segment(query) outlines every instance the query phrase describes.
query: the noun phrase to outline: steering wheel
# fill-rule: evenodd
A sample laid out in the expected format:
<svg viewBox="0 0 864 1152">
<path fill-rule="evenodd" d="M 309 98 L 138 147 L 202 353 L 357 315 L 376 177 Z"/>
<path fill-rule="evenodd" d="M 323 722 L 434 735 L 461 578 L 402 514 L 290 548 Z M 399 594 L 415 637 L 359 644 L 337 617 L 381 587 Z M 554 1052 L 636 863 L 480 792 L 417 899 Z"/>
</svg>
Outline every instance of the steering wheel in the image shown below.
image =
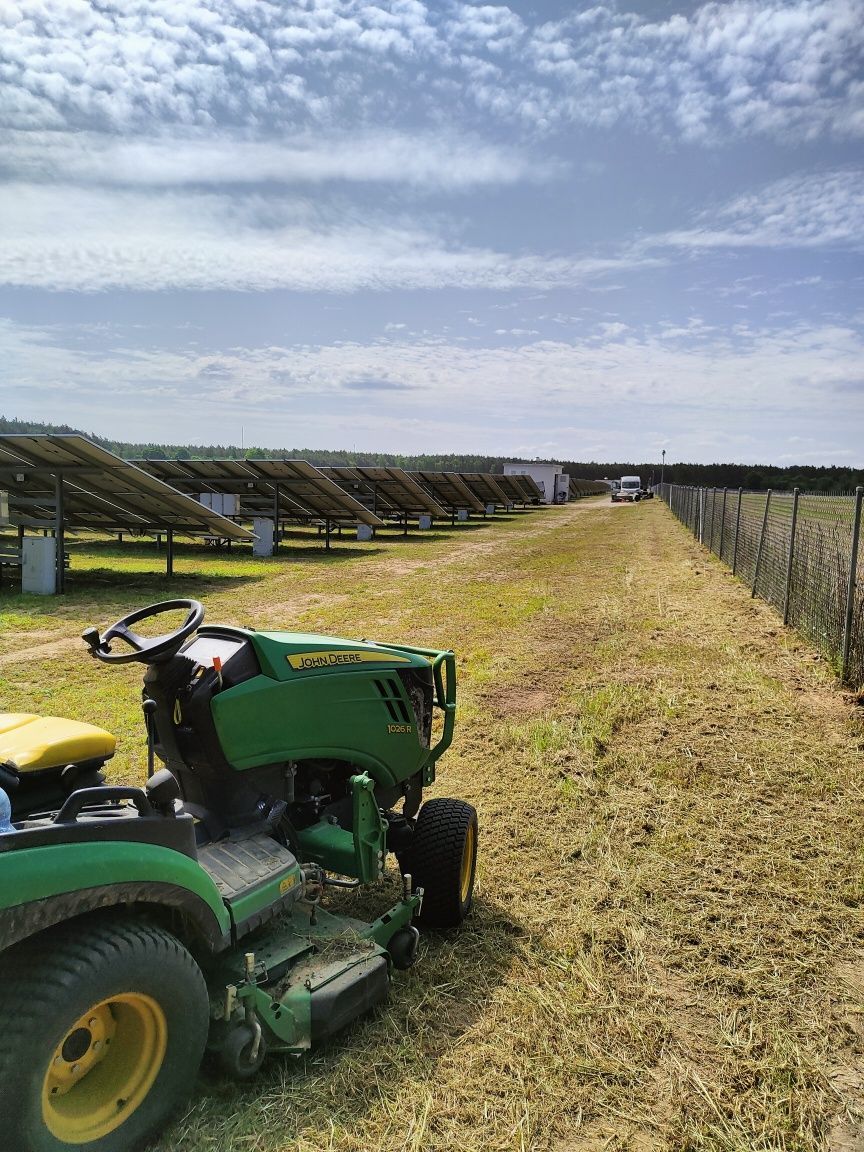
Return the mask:
<svg viewBox="0 0 864 1152">
<path fill-rule="evenodd" d="M 108 663 L 123 663 L 137 661 L 150 664 L 175 653 L 185 639 L 201 625 L 204 617 L 204 607 L 200 602 L 190 599 L 175 599 L 148 606 L 124 616 L 100 635 L 97 628 L 91 628 L 83 633 L 82 638 L 90 647 L 92 656 Z M 132 625 L 176 610 L 187 610 L 187 616 L 182 625 L 172 632 L 152 638 L 141 637 L 132 630 Z M 132 651 L 112 651 L 111 640 L 122 640 Z"/>
</svg>

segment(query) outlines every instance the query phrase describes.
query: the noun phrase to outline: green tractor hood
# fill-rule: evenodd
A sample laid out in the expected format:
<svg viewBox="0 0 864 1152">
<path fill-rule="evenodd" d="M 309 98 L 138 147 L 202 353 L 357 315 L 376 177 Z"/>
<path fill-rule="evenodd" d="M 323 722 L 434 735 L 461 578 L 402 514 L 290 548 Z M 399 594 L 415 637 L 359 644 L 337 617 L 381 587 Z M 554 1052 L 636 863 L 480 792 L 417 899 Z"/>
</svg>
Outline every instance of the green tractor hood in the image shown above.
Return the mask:
<svg viewBox="0 0 864 1152">
<path fill-rule="evenodd" d="M 235 769 L 242 771 L 265 765 L 316 759 L 345 761 L 369 773 L 379 787 L 397 786 L 422 770 L 425 783 L 434 780 L 434 764 L 451 743 L 455 716 L 455 660 L 452 652 L 302 633 L 246 631 L 260 665 L 260 674 L 218 693 L 212 700 L 213 719 L 224 756 Z M 424 741 L 418 728 L 412 693 L 427 692 L 430 705 L 444 716 L 435 740 Z"/>
</svg>

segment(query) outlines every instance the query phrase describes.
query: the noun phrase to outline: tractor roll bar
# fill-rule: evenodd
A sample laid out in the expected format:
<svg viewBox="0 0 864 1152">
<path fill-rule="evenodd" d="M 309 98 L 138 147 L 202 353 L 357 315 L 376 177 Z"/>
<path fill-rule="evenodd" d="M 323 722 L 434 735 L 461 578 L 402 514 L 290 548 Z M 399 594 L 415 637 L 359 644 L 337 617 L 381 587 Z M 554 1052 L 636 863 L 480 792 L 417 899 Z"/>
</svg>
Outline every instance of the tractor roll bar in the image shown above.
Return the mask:
<svg viewBox="0 0 864 1152">
<path fill-rule="evenodd" d="M 456 679 L 455 656 L 453 651 L 444 651 L 411 646 L 388 643 L 380 647 L 423 656 L 431 661 L 435 691 L 434 705 L 444 713 L 444 722 L 442 734 L 437 743 L 431 748 L 427 764 L 431 766 L 451 744 L 455 722 L 456 700 Z M 442 672 L 446 667 L 446 678 Z"/>
</svg>

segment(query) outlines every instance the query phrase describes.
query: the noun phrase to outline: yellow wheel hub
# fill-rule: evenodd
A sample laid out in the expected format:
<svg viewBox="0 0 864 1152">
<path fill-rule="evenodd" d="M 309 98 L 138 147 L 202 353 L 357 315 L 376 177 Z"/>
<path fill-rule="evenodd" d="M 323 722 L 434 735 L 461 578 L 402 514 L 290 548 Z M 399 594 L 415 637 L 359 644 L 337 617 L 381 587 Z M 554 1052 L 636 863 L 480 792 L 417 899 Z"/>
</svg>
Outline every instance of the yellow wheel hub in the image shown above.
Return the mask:
<svg viewBox="0 0 864 1152">
<path fill-rule="evenodd" d="M 460 872 L 460 897 L 463 905 L 470 895 L 476 837 L 475 828 L 472 822 L 468 828 L 463 849 Z"/>
<path fill-rule="evenodd" d="M 72 1024 L 50 1057 L 42 1087 L 42 1114 L 46 1126 L 55 1138 L 69 1144 L 82 1144 L 102 1138 L 123 1124 L 147 1096 L 163 1063 L 167 1041 L 167 1024 L 161 1007 L 151 997 L 138 993 L 125 993 L 97 1003 Z"/>
</svg>

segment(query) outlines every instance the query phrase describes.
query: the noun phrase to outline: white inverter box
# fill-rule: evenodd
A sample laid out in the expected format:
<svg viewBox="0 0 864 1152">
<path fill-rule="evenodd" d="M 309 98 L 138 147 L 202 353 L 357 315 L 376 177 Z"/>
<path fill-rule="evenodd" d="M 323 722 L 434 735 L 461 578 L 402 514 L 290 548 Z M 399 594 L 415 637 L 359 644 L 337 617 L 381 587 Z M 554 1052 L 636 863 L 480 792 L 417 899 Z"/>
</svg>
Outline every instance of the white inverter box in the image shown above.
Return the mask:
<svg viewBox="0 0 864 1152">
<path fill-rule="evenodd" d="M 22 591 L 43 595 L 53 595 L 56 590 L 56 568 L 57 542 L 54 537 L 24 537 L 22 544 Z"/>
</svg>

